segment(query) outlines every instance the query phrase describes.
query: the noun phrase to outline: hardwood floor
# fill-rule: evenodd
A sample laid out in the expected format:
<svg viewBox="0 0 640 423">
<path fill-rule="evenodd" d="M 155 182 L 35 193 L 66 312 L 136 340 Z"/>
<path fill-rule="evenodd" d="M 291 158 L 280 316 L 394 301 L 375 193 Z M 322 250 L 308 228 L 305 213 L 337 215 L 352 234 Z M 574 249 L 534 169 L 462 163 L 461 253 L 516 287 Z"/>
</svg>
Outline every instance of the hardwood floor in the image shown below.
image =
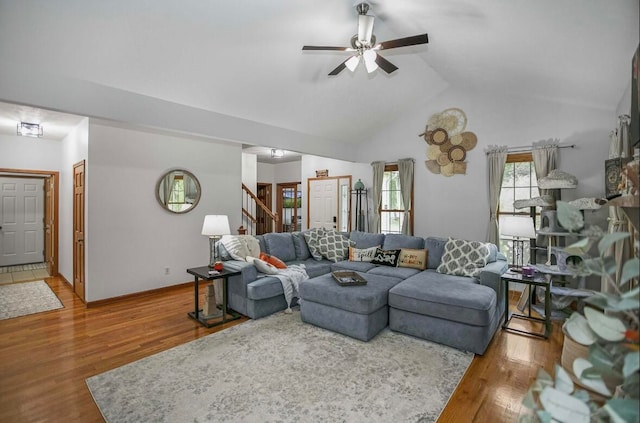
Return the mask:
<svg viewBox="0 0 640 423">
<path fill-rule="evenodd" d="M 86 378 L 223 329 L 219 327 L 207 329 L 185 316 L 193 307 L 192 289 L 190 285 L 140 298 L 128 299 L 115 303 L 86 308 L 64 281 L 56 277 L 45 279 L 64 304 L 64 309 L 0 321 L 0 422 L 102 422 L 102 417 L 85 384 Z M 550 372 L 554 362 L 558 362 L 563 338 L 558 325 L 554 324 L 551 340 L 536 339 L 499 330 L 484 356 L 475 359 L 440 417 L 440 422 L 515 422 L 522 408 L 520 402 L 541 365 Z M 225 325 L 229 327 L 247 320 L 243 318 Z"/>
</svg>

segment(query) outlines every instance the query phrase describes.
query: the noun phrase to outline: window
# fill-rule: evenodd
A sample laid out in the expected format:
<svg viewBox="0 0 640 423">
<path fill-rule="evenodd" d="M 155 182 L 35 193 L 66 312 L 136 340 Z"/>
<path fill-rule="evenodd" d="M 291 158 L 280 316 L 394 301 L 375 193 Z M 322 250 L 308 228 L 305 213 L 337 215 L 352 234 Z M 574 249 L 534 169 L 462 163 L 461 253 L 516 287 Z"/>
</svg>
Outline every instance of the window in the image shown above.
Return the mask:
<svg viewBox="0 0 640 423">
<path fill-rule="evenodd" d="M 383 178 L 382 189 L 382 198 L 380 211 L 381 227 L 381 232 L 386 234 L 391 233 L 402 233 L 402 228 L 404 217 L 404 204 L 402 198 L 399 173 L 397 165 L 386 165 Z M 409 218 L 413 229 L 413 215 L 411 206 L 409 213 Z M 411 203 L 413 206 L 413 189 L 411 195 L 412 200 Z"/>
<path fill-rule="evenodd" d="M 503 217 L 513 215 L 519 215 L 530 216 L 530 208 L 515 209 L 513 204 L 516 200 L 520 200 L 534 198 L 540 195 L 538 190 L 537 181 L 532 155 L 531 153 L 515 153 L 507 156 L 500 195 L 500 202 L 498 211 L 499 225 L 502 225 Z M 499 244 L 500 251 L 506 255 L 509 262 L 512 262 L 513 256 L 513 240 L 511 237 L 501 238 Z M 525 243 L 524 262 L 527 263 L 530 256 L 530 247 L 529 243 Z M 535 227 L 538 228 L 540 221 L 540 209 L 536 206 L 535 213 Z"/>
<path fill-rule="evenodd" d="M 172 210 L 175 211 L 183 211 L 185 204 L 185 193 L 184 180 L 182 175 L 176 175 L 173 181 L 173 184 L 171 188 L 168 207 Z"/>
</svg>

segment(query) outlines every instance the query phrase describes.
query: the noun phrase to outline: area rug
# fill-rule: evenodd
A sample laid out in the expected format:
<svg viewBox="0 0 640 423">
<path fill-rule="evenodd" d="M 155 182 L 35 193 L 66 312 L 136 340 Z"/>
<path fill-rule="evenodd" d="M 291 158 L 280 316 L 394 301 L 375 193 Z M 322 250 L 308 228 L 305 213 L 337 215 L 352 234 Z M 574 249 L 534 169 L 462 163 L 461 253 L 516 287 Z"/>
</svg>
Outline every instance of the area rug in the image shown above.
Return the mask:
<svg viewBox="0 0 640 423">
<path fill-rule="evenodd" d="M 0 320 L 12 318 L 47 311 L 63 308 L 63 304 L 45 282 L 41 281 L 28 282 L 5 285 L 0 285 Z"/>
<path fill-rule="evenodd" d="M 435 422 L 472 360 L 473 354 L 386 330 L 367 343 L 301 322 L 298 310 L 291 314 L 282 313 L 244 323 L 87 379 L 87 384 L 104 418 L 108 422 L 344 422 Z"/>
</svg>

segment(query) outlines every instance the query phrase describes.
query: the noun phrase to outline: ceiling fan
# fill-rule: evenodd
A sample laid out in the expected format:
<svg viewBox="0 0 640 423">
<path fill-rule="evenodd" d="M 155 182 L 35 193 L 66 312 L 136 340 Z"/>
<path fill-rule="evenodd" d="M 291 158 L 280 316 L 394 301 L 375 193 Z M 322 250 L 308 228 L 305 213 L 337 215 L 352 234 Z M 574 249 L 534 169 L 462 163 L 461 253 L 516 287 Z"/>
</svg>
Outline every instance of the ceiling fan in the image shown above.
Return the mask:
<svg viewBox="0 0 640 423">
<path fill-rule="evenodd" d="M 352 72 L 356 69 L 362 58 L 368 73 L 372 73 L 379 67 L 389 74 L 398 69 L 398 67 L 394 65 L 379 54 L 379 51 L 395 48 L 428 43 L 428 34 L 423 34 L 386 41 L 376 44 L 376 38 L 373 33 L 374 17 L 367 14 L 370 4 L 362 2 L 355 7 L 358 13 L 358 33 L 351 38 L 351 47 L 313 46 L 303 46 L 301 50 L 324 51 L 337 51 L 354 52 L 354 54 L 348 58 L 332 71 L 329 74 L 330 76 L 337 75 L 346 67 Z"/>
</svg>

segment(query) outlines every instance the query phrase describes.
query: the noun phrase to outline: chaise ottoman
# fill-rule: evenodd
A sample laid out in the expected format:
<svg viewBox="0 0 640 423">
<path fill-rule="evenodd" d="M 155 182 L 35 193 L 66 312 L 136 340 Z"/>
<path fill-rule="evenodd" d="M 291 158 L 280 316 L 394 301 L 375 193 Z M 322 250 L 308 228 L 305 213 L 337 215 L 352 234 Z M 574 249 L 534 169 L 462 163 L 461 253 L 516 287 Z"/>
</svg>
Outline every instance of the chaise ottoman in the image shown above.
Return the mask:
<svg viewBox="0 0 640 423">
<path fill-rule="evenodd" d="M 364 341 L 370 340 L 386 327 L 388 323 L 388 293 L 391 288 L 400 283 L 402 279 L 385 276 L 358 273 L 367 280 L 367 285 L 353 286 L 341 286 L 335 280 L 330 273 L 305 281 L 299 286 L 301 318 L 305 322 Z"/>
</svg>

